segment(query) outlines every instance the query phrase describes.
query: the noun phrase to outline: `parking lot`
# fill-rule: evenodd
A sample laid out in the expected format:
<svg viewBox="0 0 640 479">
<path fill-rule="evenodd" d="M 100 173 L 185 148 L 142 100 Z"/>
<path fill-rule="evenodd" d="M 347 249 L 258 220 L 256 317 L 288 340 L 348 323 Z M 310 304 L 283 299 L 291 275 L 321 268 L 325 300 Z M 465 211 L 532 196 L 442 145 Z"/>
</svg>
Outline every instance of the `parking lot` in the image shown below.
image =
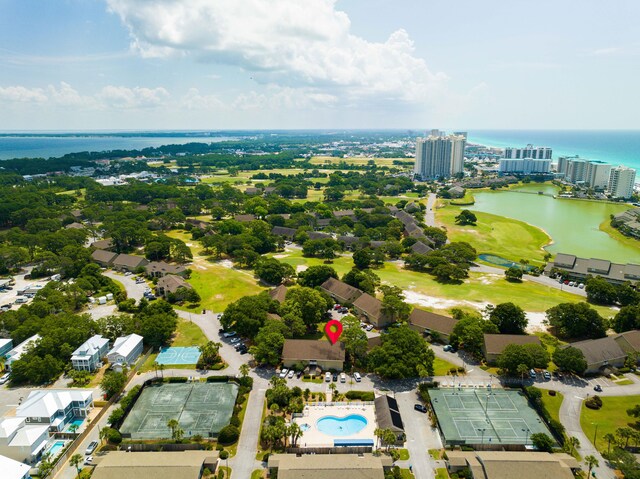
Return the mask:
<svg viewBox="0 0 640 479">
<path fill-rule="evenodd" d="M 18 296 L 17 291 L 33 286 L 44 287 L 49 282 L 49 278 L 45 278 L 34 280 L 24 278 L 29 272 L 27 272 L 16 275 L 13 278 L 16 284 L 10 285 L 11 289 L 7 289 L 0 291 L 0 307 L 4 305 L 10 305 L 12 309 L 17 309 L 21 304 L 14 304 Z M 31 302 L 33 298 L 27 298 L 27 301 L 23 304 L 27 304 Z"/>
</svg>

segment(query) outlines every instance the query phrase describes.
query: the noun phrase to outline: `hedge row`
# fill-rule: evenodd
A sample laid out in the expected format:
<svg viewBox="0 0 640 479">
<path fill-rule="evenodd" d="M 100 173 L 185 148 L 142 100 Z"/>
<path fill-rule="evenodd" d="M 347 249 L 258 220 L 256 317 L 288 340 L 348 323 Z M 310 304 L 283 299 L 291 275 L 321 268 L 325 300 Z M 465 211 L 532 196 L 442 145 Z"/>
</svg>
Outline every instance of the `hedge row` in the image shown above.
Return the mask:
<svg viewBox="0 0 640 479">
<path fill-rule="evenodd" d="M 372 401 L 376 398 L 373 391 L 365 391 L 351 390 L 353 391 L 348 391 L 345 395 L 346 398 L 351 400 Z"/>
</svg>

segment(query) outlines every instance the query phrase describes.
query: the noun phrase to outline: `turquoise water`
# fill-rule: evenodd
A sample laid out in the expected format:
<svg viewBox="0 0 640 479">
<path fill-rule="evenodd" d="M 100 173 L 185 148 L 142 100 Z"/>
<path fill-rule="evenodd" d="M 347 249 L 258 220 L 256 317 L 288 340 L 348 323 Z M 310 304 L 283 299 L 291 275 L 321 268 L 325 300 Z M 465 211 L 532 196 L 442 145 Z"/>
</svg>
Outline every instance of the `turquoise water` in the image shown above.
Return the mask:
<svg viewBox="0 0 640 479">
<path fill-rule="evenodd" d="M 201 354 L 199 347 L 163 347 L 155 360 L 158 364 L 169 365 L 184 365 L 197 364 Z"/>
<path fill-rule="evenodd" d="M 566 155 L 577 155 L 589 159 L 597 159 L 614 164 L 622 164 L 640 170 L 640 130 L 477 130 L 468 132 L 468 142 L 500 147 L 512 146 L 522 147 L 528 144 L 551 147 L 555 158 Z"/>
<path fill-rule="evenodd" d="M 48 452 L 50 453 L 51 457 L 55 457 L 64 447 L 65 445 L 64 441 L 56 441 L 52 447 L 50 448 Z"/>
<path fill-rule="evenodd" d="M 317 427 L 320 432 L 334 436 L 347 436 L 355 434 L 361 431 L 367 424 L 366 418 L 360 415 L 353 414 L 342 418 L 340 418 L 333 416 L 326 416 L 317 420 Z"/>
<path fill-rule="evenodd" d="M 515 266 L 520 268 L 523 266 L 519 263 L 517 263 L 495 255 L 489 254 L 479 254 L 478 258 L 488 263 L 494 264 L 498 266 L 509 268 Z M 524 270 L 530 270 L 535 269 L 536 266 L 526 265 Z"/>
<path fill-rule="evenodd" d="M 77 426 L 77 428 L 80 428 L 84 421 L 84 418 L 79 418 L 75 419 L 69 423 L 67 429 L 73 425 Z"/>
</svg>

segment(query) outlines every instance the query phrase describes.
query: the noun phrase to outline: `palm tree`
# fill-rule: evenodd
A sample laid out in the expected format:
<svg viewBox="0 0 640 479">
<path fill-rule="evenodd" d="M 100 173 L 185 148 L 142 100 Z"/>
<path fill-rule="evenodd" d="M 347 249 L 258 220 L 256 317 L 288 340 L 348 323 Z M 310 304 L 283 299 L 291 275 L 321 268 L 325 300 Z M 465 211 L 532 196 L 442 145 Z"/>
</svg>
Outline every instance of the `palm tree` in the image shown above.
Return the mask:
<svg viewBox="0 0 640 479">
<path fill-rule="evenodd" d="M 103 428 L 99 430 L 99 434 L 100 444 L 106 439 L 110 428 L 108 427 L 103 427 Z"/>
<path fill-rule="evenodd" d="M 170 419 L 167 424 L 167 428 L 168 426 L 171 430 L 172 434 L 172 438 L 175 439 L 176 432 L 179 427 L 179 422 L 175 419 Z"/>
<path fill-rule="evenodd" d="M 382 439 L 383 435 L 383 429 L 379 428 L 376 428 L 374 432 L 375 437 L 376 435 L 377 441 L 377 448 L 379 448 L 380 440 Z"/>
<path fill-rule="evenodd" d="M 585 463 L 589 467 L 587 476 L 591 478 L 591 472 L 593 468 L 593 467 L 597 467 L 599 466 L 599 462 L 597 458 L 593 455 L 589 455 L 584 458 Z"/>
<path fill-rule="evenodd" d="M 603 439 L 605 439 L 607 441 L 608 445 L 608 453 L 610 453 L 610 449 L 611 443 L 616 441 L 616 437 L 611 433 L 606 433 L 608 434 L 604 434 Z"/>
<path fill-rule="evenodd" d="M 239 367 L 239 371 L 242 377 L 247 377 L 250 371 L 250 366 L 249 368 L 248 364 L 244 363 Z"/>
<path fill-rule="evenodd" d="M 161 372 L 161 377 L 164 378 L 163 374 L 164 368 L 165 370 L 165 365 L 163 364 L 159 364 L 159 368 Z"/>
<path fill-rule="evenodd" d="M 574 437 L 569 437 L 568 439 L 568 443 L 570 447 L 570 451 L 574 451 L 580 446 L 580 442 L 578 438 Z"/>
<path fill-rule="evenodd" d="M 298 424 L 294 422 L 289 426 L 288 431 L 288 435 L 291 436 L 292 447 L 296 447 L 298 439 L 303 436 L 303 432 L 302 430 Z"/>
<path fill-rule="evenodd" d="M 529 370 L 528 366 L 525 364 L 519 364 L 517 367 L 517 372 L 520 376 L 521 374 L 521 380 L 523 384 L 524 382 L 524 377 L 527 373 L 528 375 Z"/>
<path fill-rule="evenodd" d="M 83 460 L 83 456 L 80 454 L 75 454 L 70 458 L 70 462 L 71 466 L 76 467 L 77 473 L 78 477 L 79 476 L 81 472 L 80 465 L 82 464 Z"/>
</svg>

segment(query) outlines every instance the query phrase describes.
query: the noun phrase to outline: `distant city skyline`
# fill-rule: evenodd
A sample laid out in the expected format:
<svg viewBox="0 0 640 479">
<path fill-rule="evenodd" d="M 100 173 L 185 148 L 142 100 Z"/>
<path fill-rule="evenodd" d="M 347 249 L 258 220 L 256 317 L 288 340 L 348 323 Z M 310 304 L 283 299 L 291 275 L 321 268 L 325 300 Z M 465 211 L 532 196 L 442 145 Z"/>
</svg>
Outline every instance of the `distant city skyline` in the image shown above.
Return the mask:
<svg viewBox="0 0 640 479">
<path fill-rule="evenodd" d="M 636 26 L 640 5 L 636 0 L 621 0 L 610 5 L 592 0 L 518 2 L 461 0 L 453 6 L 444 2 L 408 0 L 215 0 L 62 0 L 54 3 L 37 0 L 0 0 L 0 130 L 84 130 L 356 128 L 411 128 L 434 125 L 444 129 L 640 129 L 640 102 L 636 82 L 640 72 L 640 34 Z"/>
</svg>

